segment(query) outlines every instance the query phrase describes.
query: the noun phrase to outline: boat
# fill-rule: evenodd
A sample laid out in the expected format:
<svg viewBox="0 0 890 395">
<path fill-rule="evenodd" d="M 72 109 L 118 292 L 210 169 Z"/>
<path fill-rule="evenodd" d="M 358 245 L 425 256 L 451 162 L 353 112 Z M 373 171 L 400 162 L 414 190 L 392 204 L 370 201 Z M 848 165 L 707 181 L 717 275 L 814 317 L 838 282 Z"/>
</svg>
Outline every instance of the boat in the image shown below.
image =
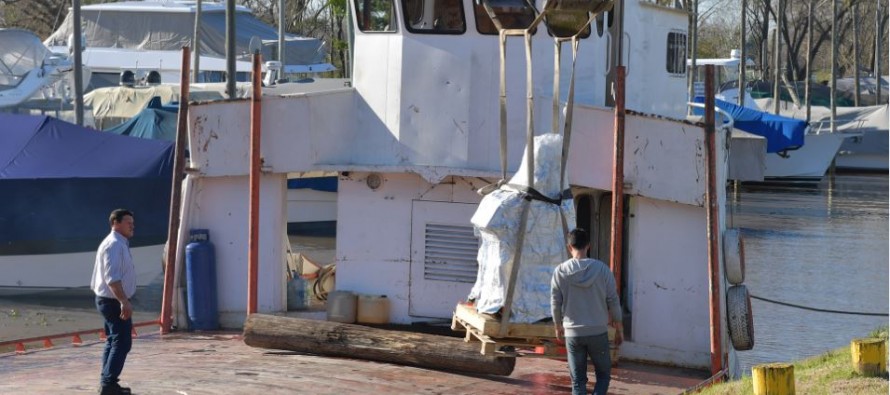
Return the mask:
<svg viewBox="0 0 890 395">
<path fill-rule="evenodd" d="M 835 114 L 835 124 L 836 134 L 847 137 L 840 146 L 835 161 L 836 168 L 840 169 L 858 171 L 888 171 L 888 157 L 890 130 L 888 126 L 890 115 L 887 104 L 874 106 L 846 107 L 836 107 Z M 813 105 L 811 109 L 810 122 L 811 128 L 821 134 L 829 134 L 831 130 L 831 110 L 827 107 Z M 784 101 L 780 105 L 780 114 L 801 120 L 806 119 L 806 109 Z M 754 99 L 761 105 L 772 106 L 772 99 Z"/>
<path fill-rule="evenodd" d="M 771 99 L 755 99 L 752 95 L 752 86 L 762 86 L 762 80 L 746 83 L 744 107 L 759 114 L 741 110 L 737 105 L 739 92 L 739 68 L 742 64 L 739 50 L 732 50 L 730 58 L 708 58 L 696 60 L 695 101 L 702 102 L 704 90 L 703 71 L 705 65 L 715 65 L 715 96 L 718 101 L 718 106 L 732 114 L 744 117 L 745 122 L 736 123 L 737 129 L 763 136 L 768 135 L 775 139 L 782 135 L 778 131 L 786 127 L 797 129 L 797 133 L 802 135 L 795 144 L 787 145 L 780 142 L 781 138 L 767 143 L 767 153 L 765 157 L 763 174 L 765 179 L 792 182 L 818 182 L 826 173 L 834 161 L 845 141 L 860 136 L 855 133 L 834 133 L 820 124 L 808 125 L 804 122 L 796 121 L 801 118 L 786 115 L 787 119 L 770 114 L 764 110 L 773 108 Z M 745 66 L 754 66 L 752 59 L 746 59 Z M 691 60 L 687 60 L 687 64 L 691 65 Z M 762 122 L 767 117 L 769 122 Z M 700 110 L 694 112 L 700 115 Z M 744 124 L 743 128 L 737 127 Z"/>
<path fill-rule="evenodd" d="M 706 58 L 696 59 L 694 92 L 692 98 L 704 96 L 704 65 L 713 65 L 715 70 L 715 76 L 714 85 L 716 89 L 716 98 L 730 103 L 738 103 L 739 68 L 742 64 L 741 57 L 741 52 L 737 49 L 732 49 L 729 58 Z M 745 95 L 744 106 L 759 110 L 752 96 L 750 89 L 744 89 Z M 745 68 L 756 66 L 754 61 L 748 57 L 745 61 Z M 687 66 L 692 67 L 692 59 L 687 59 Z"/>
<path fill-rule="evenodd" d="M 567 225 L 593 230 L 592 257 L 610 261 L 612 197 L 623 224 L 614 235 L 626 237 L 614 260 L 625 311 L 625 341 L 620 350 L 621 358 L 706 370 L 719 377 L 738 374 L 734 350 L 753 347 L 753 326 L 748 298 L 734 253 L 733 234 L 726 224 L 727 130 L 706 134 L 706 125 L 686 120 L 686 52 L 688 11 L 647 1 L 624 2 L 620 13 L 605 2 L 575 2 L 588 9 L 571 9 L 563 15 L 542 2 L 421 0 L 400 2 L 387 0 L 348 2 L 354 32 L 354 78 L 350 86 L 281 97 L 263 97 L 255 131 L 261 135 L 259 188 L 249 191 L 251 162 L 248 147 L 252 103 L 246 100 L 190 104 L 191 173 L 186 183 L 182 229 L 208 229 L 216 247 L 219 319 L 224 327 L 240 328 L 248 311 L 279 314 L 286 310 L 285 250 L 280 236 L 286 227 L 284 198 L 288 173 L 315 171 L 337 171 L 336 289 L 371 295 L 387 295 L 393 324 L 451 322 L 456 302 L 468 298 L 478 271 L 479 240 L 470 220 L 482 199 L 477 190 L 491 190 L 519 170 L 530 135 L 571 134 L 565 169 L 577 219 Z M 573 56 L 557 58 L 553 37 L 583 29 L 573 72 Z M 245 280 L 250 224 L 258 225 L 256 284 Z M 613 180 L 613 131 L 625 132 L 623 171 Z M 520 28 L 528 33 L 528 41 L 508 36 L 501 64 L 499 27 Z M 258 198 L 260 210 L 251 220 L 249 195 Z M 549 284 L 534 284 L 526 292 L 549 292 Z M 620 84 L 622 69 L 630 72 L 623 89 Z M 628 110 L 613 108 L 623 102 Z"/>
<path fill-rule="evenodd" d="M 20 29 L 0 29 L 0 109 L 10 109 L 18 106 L 37 96 L 55 97 L 70 94 L 64 87 L 57 86 L 57 83 L 69 76 L 74 64 L 66 56 L 51 52 L 33 32 Z"/>
<path fill-rule="evenodd" d="M 173 152 L 172 143 L 117 135 L 88 129 L 47 116 L 0 113 L 0 194 L 0 273 L 0 296 L 20 295 L 79 288 L 88 289 L 98 246 L 109 232 L 108 215 L 115 208 L 127 208 L 134 212 L 136 220 L 136 234 L 129 242 L 136 268 L 137 287 L 143 287 L 159 280 L 162 272 L 161 262 L 163 246 L 167 239 Z"/>
<path fill-rule="evenodd" d="M 161 82 L 178 82 L 180 78 L 181 47 L 190 45 L 195 27 L 196 1 L 158 1 L 131 1 L 86 5 L 81 8 L 85 48 L 82 55 L 84 65 L 93 71 L 89 89 L 118 85 L 121 73 L 126 70 L 133 72 L 137 79 L 143 78 L 151 71 L 159 71 Z M 206 1 L 202 4 L 200 39 L 200 71 L 195 82 L 225 82 L 225 3 Z M 276 29 L 256 19 L 247 7 L 237 5 L 235 14 L 236 34 L 236 81 L 246 81 L 251 70 L 250 60 L 251 48 L 261 50 L 264 59 L 278 59 L 274 52 L 277 47 L 278 34 Z M 325 61 L 325 43 L 319 39 L 287 34 L 285 38 L 285 60 L 280 68 L 285 75 L 315 74 L 334 70 L 333 66 Z M 45 40 L 45 44 L 56 51 L 65 48 L 72 33 L 72 14 L 70 13 L 56 31 Z"/>
</svg>

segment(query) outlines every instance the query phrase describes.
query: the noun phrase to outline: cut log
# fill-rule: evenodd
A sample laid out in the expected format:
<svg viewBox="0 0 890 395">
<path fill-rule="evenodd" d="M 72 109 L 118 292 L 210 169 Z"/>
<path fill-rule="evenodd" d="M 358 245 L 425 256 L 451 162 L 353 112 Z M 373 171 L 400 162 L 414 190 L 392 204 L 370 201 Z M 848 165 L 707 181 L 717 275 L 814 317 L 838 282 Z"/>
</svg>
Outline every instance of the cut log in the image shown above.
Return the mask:
<svg viewBox="0 0 890 395">
<path fill-rule="evenodd" d="M 328 356 L 354 358 L 420 367 L 429 369 L 464 372 L 477 374 L 510 375 L 515 367 L 515 358 L 484 356 L 479 354 L 478 345 L 465 343 L 462 339 L 421 333 L 391 331 L 358 325 L 257 314 L 251 314 L 245 323 L 243 338 L 246 345 L 254 347 L 293 351 Z"/>
</svg>

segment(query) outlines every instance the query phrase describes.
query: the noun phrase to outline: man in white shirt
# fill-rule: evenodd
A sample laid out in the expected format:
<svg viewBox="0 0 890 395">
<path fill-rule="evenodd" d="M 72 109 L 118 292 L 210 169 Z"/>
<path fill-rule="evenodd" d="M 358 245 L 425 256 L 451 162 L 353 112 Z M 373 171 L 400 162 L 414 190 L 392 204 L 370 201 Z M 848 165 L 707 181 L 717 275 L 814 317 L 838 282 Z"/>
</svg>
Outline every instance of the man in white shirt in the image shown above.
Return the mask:
<svg viewBox="0 0 890 395">
<path fill-rule="evenodd" d="M 131 389 L 118 385 L 119 377 L 132 344 L 132 307 L 130 300 L 135 293 L 136 275 L 128 241 L 134 235 L 134 217 L 132 212 L 122 209 L 112 211 L 109 219 L 111 233 L 103 240 L 98 249 L 90 288 L 96 293 L 96 304 L 105 321 L 104 328 L 107 338 L 102 358 L 102 370 L 100 382 L 100 395 L 110 395 L 129 394 Z"/>
</svg>

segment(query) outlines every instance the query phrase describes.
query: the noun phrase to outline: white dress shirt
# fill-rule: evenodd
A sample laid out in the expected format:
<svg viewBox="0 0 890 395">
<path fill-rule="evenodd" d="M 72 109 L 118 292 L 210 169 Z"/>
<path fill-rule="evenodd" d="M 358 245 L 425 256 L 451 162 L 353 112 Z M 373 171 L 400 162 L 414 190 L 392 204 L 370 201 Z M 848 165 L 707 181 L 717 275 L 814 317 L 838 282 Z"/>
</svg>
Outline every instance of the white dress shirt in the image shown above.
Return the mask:
<svg viewBox="0 0 890 395">
<path fill-rule="evenodd" d="M 136 284 L 136 273 L 128 241 L 125 237 L 113 230 L 98 247 L 91 284 L 91 288 L 98 297 L 115 298 L 109 284 L 120 281 L 128 300 L 134 295 Z"/>
</svg>

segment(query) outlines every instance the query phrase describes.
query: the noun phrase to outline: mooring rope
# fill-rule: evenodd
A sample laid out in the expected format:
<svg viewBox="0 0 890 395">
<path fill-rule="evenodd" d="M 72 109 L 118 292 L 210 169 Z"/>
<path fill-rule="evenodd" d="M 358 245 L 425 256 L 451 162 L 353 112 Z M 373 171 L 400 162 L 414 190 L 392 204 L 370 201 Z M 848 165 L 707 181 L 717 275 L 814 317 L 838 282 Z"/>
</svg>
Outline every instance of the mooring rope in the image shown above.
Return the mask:
<svg viewBox="0 0 890 395">
<path fill-rule="evenodd" d="M 817 308 L 805 306 L 784 302 L 774 300 L 753 295 L 750 295 L 751 298 L 767 302 L 781 305 L 791 307 L 812 311 L 829 313 L 842 314 L 854 315 L 869 316 L 881 316 L 885 317 L 890 316 L 890 314 L 886 313 L 877 313 L 859 312 L 847 311 L 824 309 Z"/>
</svg>

